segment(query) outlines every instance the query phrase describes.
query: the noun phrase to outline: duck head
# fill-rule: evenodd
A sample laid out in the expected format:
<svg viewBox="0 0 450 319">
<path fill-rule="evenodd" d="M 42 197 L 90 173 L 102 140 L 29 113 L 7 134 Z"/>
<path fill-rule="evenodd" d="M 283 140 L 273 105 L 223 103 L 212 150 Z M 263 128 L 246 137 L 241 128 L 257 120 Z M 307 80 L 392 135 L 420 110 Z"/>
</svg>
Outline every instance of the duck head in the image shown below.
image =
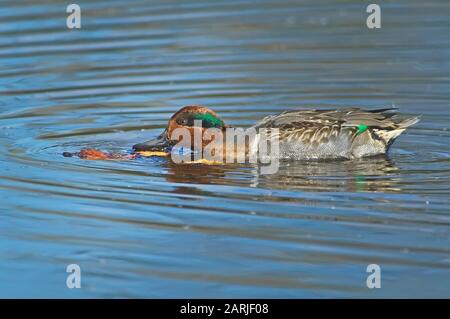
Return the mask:
<svg viewBox="0 0 450 319">
<path fill-rule="evenodd" d="M 203 131 L 209 128 L 215 128 L 223 130 L 228 127 L 218 116 L 214 111 L 202 106 L 190 105 L 182 108 L 171 117 L 165 130 L 156 138 L 142 143 L 136 144 L 133 147 L 134 151 L 159 151 L 170 152 L 171 147 L 179 142 L 178 138 L 171 133 L 178 128 L 184 128 L 190 131 L 191 138 L 193 139 L 195 129 L 201 129 L 203 135 Z M 193 140 L 190 145 L 194 145 Z M 202 126 L 198 126 L 199 123 Z"/>
</svg>

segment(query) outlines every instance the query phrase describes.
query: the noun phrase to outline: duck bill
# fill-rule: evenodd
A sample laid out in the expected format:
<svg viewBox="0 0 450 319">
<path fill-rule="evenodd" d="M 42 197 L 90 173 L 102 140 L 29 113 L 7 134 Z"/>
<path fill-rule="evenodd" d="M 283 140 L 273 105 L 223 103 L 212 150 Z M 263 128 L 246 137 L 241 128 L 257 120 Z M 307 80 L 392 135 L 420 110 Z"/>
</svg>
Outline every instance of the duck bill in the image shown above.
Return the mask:
<svg viewBox="0 0 450 319">
<path fill-rule="evenodd" d="M 137 152 L 141 151 L 168 151 L 168 149 L 171 145 L 170 141 L 167 137 L 167 132 L 166 129 L 163 133 L 156 138 L 142 143 L 140 143 L 133 145 L 133 150 Z"/>
</svg>

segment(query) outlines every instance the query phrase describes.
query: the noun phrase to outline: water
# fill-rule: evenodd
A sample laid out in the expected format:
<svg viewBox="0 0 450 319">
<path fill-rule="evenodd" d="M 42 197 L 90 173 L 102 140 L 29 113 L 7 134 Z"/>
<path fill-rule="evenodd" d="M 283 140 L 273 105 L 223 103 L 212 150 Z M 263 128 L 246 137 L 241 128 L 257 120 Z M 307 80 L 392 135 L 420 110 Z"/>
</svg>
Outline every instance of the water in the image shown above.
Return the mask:
<svg viewBox="0 0 450 319">
<path fill-rule="evenodd" d="M 450 297 L 450 153 L 449 140 L 450 4 L 446 1 L 378 1 L 382 8 L 382 29 L 370 30 L 365 26 L 366 6 L 359 1 L 139 1 L 81 1 L 82 30 L 66 29 L 66 2 L 2 1 L 0 9 L 0 197 L 0 297 Z M 85 147 L 124 152 L 135 143 L 152 138 L 162 130 L 171 114 L 183 105 L 196 103 L 211 107 L 233 126 L 249 126 L 263 116 L 294 108 L 362 106 L 373 107 L 396 105 L 405 116 L 423 115 L 420 123 L 398 138 L 388 158 L 319 163 L 283 162 L 277 175 L 260 175 L 253 165 L 203 166 L 178 166 L 162 158 L 130 161 L 89 161 L 61 156 L 62 151 L 76 151 Z M 382 270 L 382 289 L 366 288 L 366 266 L 375 262 Z M 78 263 L 82 271 L 82 289 L 66 288 L 67 264 Z"/>
</svg>

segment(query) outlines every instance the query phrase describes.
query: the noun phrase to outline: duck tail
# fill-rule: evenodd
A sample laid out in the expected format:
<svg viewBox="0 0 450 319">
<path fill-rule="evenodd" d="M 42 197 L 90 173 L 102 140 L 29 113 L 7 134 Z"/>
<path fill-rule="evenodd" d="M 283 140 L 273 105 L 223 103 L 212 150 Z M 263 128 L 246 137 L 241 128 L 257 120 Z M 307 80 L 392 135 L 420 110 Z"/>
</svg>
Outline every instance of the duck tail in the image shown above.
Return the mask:
<svg viewBox="0 0 450 319">
<path fill-rule="evenodd" d="M 406 128 L 415 124 L 419 122 L 420 121 L 420 117 L 418 116 L 416 117 L 414 117 L 406 119 L 402 121 L 397 124 L 399 128 L 406 129 Z"/>
<path fill-rule="evenodd" d="M 384 141 L 387 146 L 388 149 L 392 144 L 408 127 L 413 125 L 420 121 L 420 117 L 412 117 L 414 118 L 409 118 L 401 121 L 401 122 L 396 123 L 396 128 L 392 129 L 386 129 L 377 131 L 376 134 Z"/>
</svg>

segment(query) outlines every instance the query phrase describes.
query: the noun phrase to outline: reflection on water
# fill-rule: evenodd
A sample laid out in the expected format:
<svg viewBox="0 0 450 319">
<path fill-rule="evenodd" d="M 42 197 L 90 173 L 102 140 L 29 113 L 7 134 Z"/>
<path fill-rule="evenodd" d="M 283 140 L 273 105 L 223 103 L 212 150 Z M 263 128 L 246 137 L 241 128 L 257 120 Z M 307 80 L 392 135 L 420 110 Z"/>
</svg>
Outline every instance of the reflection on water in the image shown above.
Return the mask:
<svg viewBox="0 0 450 319">
<path fill-rule="evenodd" d="M 383 22 L 381 30 L 368 30 L 365 25 L 366 6 L 358 1 L 257 1 L 92 1 L 82 5 L 82 30 L 65 29 L 65 3 L 56 0 L 43 3 L 5 1 L 0 8 L 0 202 L 0 297 L 448 297 L 450 293 L 450 171 L 449 124 L 450 114 L 448 22 L 449 2 L 445 1 L 381 2 Z M 277 174 L 261 175 L 258 165 L 177 165 L 166 158 L 145 158 L 123 161 L 93 161 L 61 157 L 62 152 L 91 148 L 127 153 L 133 144 L 156 136 L 165 126 L 170 115 L 184 105 L 196 103 L 212 107 L 229 125 L 247 127 L 267 115 L 298 108 L 373 107 L 396 105 L 405 116 L 422 115 L 421 122 L 404 133 L 393 146 L 389 156 L 347 161 L 281 162 Z M 77 262 L 82 270 L 82 290 L 66 289 L 66 265 Z M 382 289 L 370 290 L 365 286 L 367 264 L 378 263 L 382 270 Z"/>
<path fill-rule="evenodd" d="M 260 176 L 255 182 L 255 186 L 259 186 L 271 188 L 276 188 L 295 189 L 307 191 L 342 191 L 357 192 L 361 191 L 384 192 L 396 192 L 401 190 L 395 187 L 396 179 L 392 177 L 397 169 L 393 163 L 387 158 L 383 156 L 382 157 L 372 158 L 361 160 L 326 162 L 292 163 L 285 163 L 275 175 L 261 180 Z"/>
<path fill-rule="evenodd" d="M 167 172 L 165 176 L 168 182 L 179 183 L 212 184 L 232 185 L 237 183 L 239 178 L 232 178 L 237 169 L 244 183 L 252 187 L 261 187 L 271 189 L 302 190 L 307 191 L 332 191 L 367 192 L 401 192 L 401 188 L 395 187 L 402 179 L 395 174 L 398 169 L 390 158 L 386 156 L 375 157 L 357 160 L 311 161 L 296 162 L 288 161 L 281 162 L 275 174 L 261 174 L 261 168 L 255 164 L 239 165 L 233 164 L 219 165 L 189 164 L 180 165 L 173 162 L 170 158 L 164 159 Z M 248 176 L 247 181 L 242 177 Z"/>
</svg>

